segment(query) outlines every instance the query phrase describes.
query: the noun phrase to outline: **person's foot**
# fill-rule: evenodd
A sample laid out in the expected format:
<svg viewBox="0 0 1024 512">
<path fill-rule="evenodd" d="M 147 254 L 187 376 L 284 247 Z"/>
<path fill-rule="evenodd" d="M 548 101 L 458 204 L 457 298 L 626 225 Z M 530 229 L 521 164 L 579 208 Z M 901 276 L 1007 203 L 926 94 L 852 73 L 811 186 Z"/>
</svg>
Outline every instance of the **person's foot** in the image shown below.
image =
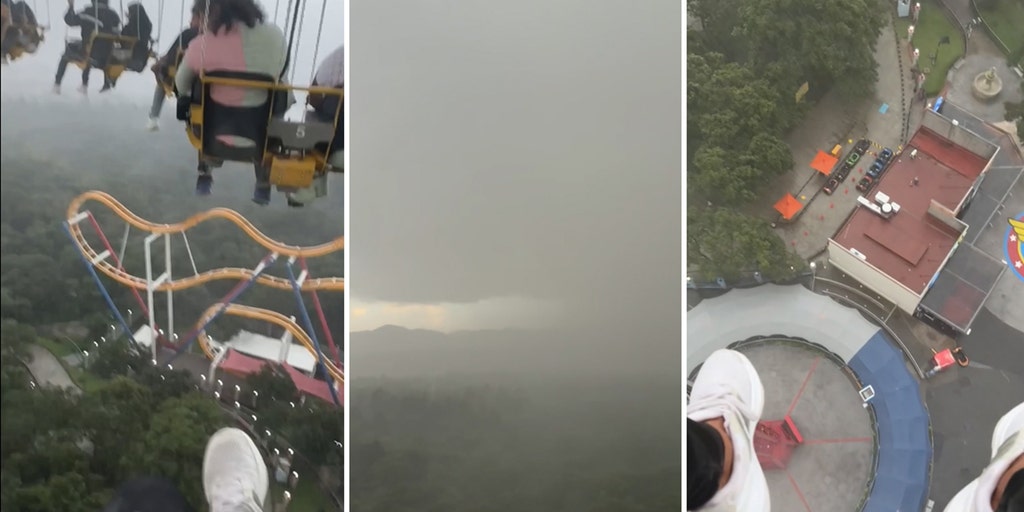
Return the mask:
<svg viewBox="0 0 1024 512">
<path fill-rule="evenodd" d="M 88 90 L 88 86 L 83 84 L 78 87 L 78 92 L 84 95 L 87 94 Z"/>
<path fill-rule="evenodd" d="M 159 131 L 159 123 L 158 119 L 150 117 L 146 124 L 146 131 Z"/>
<path fill-rule="evenodd" d="M 737 351 L 724 349 L 713 352 L 703 364 L 693 384 L 687 409 L 687 417 L 693 421 L 703 423 L 713 428 L 722 436 L 725 458 L 718 491 L 706 504 L 696 509 L 703 511 L 769 511 L 770 505 L 767 484 L 753 447 L 753 439 L 756 425 L 760 420 L 764 404 L 764 389 L 756 370 L 746 357 Z"/>
<path fill-rule="evenodd" d="M 200 172 L 196 180 L 196 194 L 200 196 L 209 196 L 212 192 L 213 179 L 211 174 L 208 172 Z"/>
<path fill-rule="evenodd" d="M 1020 475 L 1024 473 L 1024 402 L 1015 407 L 999 420 L 993 432 L 990 463 L 975 480 L 971 482 L 958 493 L 945 508 L 945 512 L 988 512 L 998 509 L 1001 504 L 1010 500 L 1015 500 L 1018 507 L 1024 505 L 1024 492 Z M 1006 510 L 1019 510 L 1008 502 Z"/>
<path fill-rule="evenodd" d="M 268 471 L 262 455 L 252 439 L 243 430 L 227 427 L 219 430 L 210 437 L 206 447 L 203 463 L 203 490 L 212 512 L 261 512 L 268 493 L 269 485 Z"/>
<path fill-rule="evenodd" d="M 61 94 L 61 87 L 59 84 L 55 84 L 52 89 L 54 95 L 59 95 Z"/>
<path fill-rule="evenodd" d="M 252 201 L 260 205 L 266 205 L 270 203 L 271 199 L 271 189 L 270 185 L 257 184 L 254 189 Z"/>
<path fill-rule="evenodd" d="M 112 85 L 108 83 L 109 84 L 104 84 L 99 91 L 101 93 L 107 92 L 108 91 L 112 89 L 113 87 Z"/>
</svg>

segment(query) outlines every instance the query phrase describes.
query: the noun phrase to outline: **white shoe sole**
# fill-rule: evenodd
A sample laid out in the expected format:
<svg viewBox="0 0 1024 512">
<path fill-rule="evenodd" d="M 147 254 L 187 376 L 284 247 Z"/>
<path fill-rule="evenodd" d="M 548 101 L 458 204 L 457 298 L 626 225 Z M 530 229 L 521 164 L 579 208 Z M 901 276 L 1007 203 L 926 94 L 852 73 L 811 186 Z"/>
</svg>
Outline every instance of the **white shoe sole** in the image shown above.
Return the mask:
<svg viewBox="0 0 1024 512">
<path fill-rule="evenodd" d="M 748 358 L 740 352 L 729 349 L 719 349 L 714 352 L 705 360 L 695 380 L 691 396 L 699 391 L 699 384 L 705 371 L 721 371 L 723 375 L 730 375 L 741 368 L 749 380 L 750 387 L 745 390 L 749 399 L 746 404 L 758 419 L 752 423 L 748 423 L 748 429 L 752 431 L 762 415 L 765 401 L 764 387 L 756 370 Z M 722 371 L 722 369 L 731 370 L 733 371 Z M 704 376 L 706 380 L 711 376 Z"/>
<path fill-rule="evenodd" d="M 214 449 L 223 444 L 232 444 L 245 446 L 248 451 L 247 455 L 251 456 L 257 466 L 257 480 L 254 484 L 255 490 L 261 502 L 259 506 L 265 506 L 269 489 L 269 479 L 267 467 L 262 455 L 252 439 L 245 431 L 231 427 L 225 427 L 214 433 L 208 441 L 204 455 L 203 470 L 203 483 L 204 493 L 209 503 L 211 499 L 209 493 L 213 486 L 213 482 L 218 475 L 208 473 L 208 462 Z"/>
</svg>

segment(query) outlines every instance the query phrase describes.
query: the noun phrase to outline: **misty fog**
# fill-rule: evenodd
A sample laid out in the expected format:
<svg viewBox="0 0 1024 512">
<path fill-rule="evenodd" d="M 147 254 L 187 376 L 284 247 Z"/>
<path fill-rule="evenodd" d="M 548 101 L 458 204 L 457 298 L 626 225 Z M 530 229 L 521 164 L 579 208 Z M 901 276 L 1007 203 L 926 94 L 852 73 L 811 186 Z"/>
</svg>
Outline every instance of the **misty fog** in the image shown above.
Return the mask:
<svg viewBox="0 0 1024 512">
<path fill-rule="evenodd" d="M 502 297 L 556 304 L 560 313 L 546 329 L 510 321 L 494 329 L 444 333 L 391 326 L 351 334 L 352 507 L 362 510 L 663 510 L 680 508 L 681 313 L 680 230 L 680 4 L 615 1 L 465 3 L 446 0 L 383 2 L 356 0 L 351 3 L 350 51 L 350 234 L 353 310 L 385 303 L 395 311 L 417 305 L 440 314 Z"/>
</svg>

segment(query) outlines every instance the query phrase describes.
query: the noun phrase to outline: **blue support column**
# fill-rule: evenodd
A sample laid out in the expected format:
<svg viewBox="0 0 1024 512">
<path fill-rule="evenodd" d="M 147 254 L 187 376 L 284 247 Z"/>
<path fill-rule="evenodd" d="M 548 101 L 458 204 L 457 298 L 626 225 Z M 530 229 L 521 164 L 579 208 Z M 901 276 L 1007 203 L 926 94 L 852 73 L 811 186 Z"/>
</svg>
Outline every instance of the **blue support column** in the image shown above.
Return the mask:
<svg viewBox="0 0 1024 512">
<path fill-rule="evenodd" d="M 294 295 L 298 304 L 300 313 L 307 333 L 312 341 L 317 352 L 318 363 L 328 380 L 329 390 L 335 405 L 341 406 L 335 387 L 335 383 L 334 378 L 327 369 L 324 360 L 324 356 L 319 343 L 308 312 L 305 306 L 300 285 L 297 280 L 293 268 L 293 261 L 289 260 L 287 264 L 288 275 L 291 282 Z"/>
<path fill-rule="evenodd" d="M 120 324 L 125 333 L 134 345 L 138 346 L 137 340 L 135 340 L 132 330 L 114 303 L 111 297 L 102 282 L 94 266 L 85 256 L 81 251 L 77 251 L 81 260 L 93 278 L 98 288 L 108 307 Z M 75 239 L 70 230 L 70 226 L 68 222 L 62 223 L 65 232 L 73 244 L 75 244 Z M 155 337 L 153 342 L 156 343 Z"/>
</svg>

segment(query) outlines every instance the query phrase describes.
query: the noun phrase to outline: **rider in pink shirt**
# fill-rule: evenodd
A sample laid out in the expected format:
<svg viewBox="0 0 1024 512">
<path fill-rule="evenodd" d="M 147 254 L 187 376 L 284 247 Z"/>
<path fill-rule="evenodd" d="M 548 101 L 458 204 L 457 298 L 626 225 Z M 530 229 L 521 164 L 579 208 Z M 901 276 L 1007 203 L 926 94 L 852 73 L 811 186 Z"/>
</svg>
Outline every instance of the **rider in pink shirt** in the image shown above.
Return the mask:
<svg viewBox="0 0 1024 512">
<path fill-rule="evenodd" d="M 262 74 L 277 78 L 283 74 L 287 61 L 287 41 L 281 29 L 271 23 L 266 23 L 264 14 L 254 0 L 208 0 L 195 0 L 192 12 L 204 20 L 202 33 L 190 42 L 175 76 L 175 84 L 179 95 L 189 95 L 195 81 L 203 71 L 234 71 Z M 218 103 L 230 106 L 257 106 L 266 101 L 268 93 L 264 90 L 218 85 L 211 89 L 211 98 Z M 256 183 L 253 200 L 261 205 L 270 202 L 269 170 L 258 161 L 255 165 Z M 212 187 L 212 176 L 208 162 L 200 162 L 198 170 L 197 194 L 208 195 Z M 234 145 L 255 144 L 239 137 L 229 137 L 225 142 Z"/>
</svg>

